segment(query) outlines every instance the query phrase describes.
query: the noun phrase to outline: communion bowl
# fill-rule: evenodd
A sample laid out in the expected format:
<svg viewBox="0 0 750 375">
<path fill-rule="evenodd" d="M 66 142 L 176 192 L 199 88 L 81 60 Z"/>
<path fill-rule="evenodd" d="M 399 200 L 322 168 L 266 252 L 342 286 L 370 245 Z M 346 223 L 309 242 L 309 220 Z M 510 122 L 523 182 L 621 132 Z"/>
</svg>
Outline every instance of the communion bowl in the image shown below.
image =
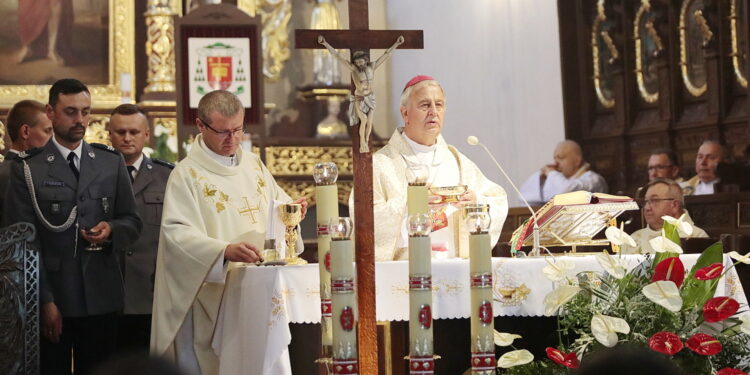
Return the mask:
<svg viewBox="0 0 750 375">
<path fill-rule="evenodd" d="M 434 187 L 430 187 L 429 190 L 431 194 L 440 196 L 443 198 L 443 202 L 458 202 L 460 196 L 466 193 L 468 189 L 466 185 L 460 185 L 458 186 Z"/>
</svg>

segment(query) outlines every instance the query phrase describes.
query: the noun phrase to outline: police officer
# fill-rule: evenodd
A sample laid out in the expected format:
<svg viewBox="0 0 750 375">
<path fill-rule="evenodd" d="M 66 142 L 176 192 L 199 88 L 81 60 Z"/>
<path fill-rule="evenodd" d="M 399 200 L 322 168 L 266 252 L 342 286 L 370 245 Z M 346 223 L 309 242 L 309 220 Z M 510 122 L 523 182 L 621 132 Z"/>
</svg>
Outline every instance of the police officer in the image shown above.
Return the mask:
<svg viewBox="0 0 750 375">
<path fill-rule="evenodd" d="M 157 159 L 151 159 L 143 154 L 143 149 L 150 136 L 148 120 L 146 116 L 135 104 L 122 104 L 114 109 L 110 118 L 109 131 L 113 147 L 124 156 L 126 166 L 131 176 L 133 190 L 138 211 L 144 223 L 143 230 L 137 242 L 120 250 L 125 282 L 125 304 L 124 313 L 119 319 L 118 352 L 134 351 L 147 352 L 149 348 L 151 325 L 151 318 L 155 269 L 164 194 L 167 181 L 174 165 Z"/>
<path fill-rule="evenodd" d="M 40 250 L 40 300 L 41 320 L 40 361 L 42 374 L 70 374 L 72 350 L 76 375 L 87 375 L 93 366 L 114 352 L 117 329 L 117 312 L 123 309 L 123 281 L 117 257 L 113 249 L 128 246 L 137 239 L 142 225 L 136 209 L 129 177 L 122 156 L 110 147 L 82 141 L 90 119 L 91 97 L 87 86 L 74 79 L 61 79 L 51 86 L 46 112 L 53 125 L 53 137 L 45 146 L 22 153 L 11 169 L 11 178 L 5 210 L 6 222 L 31 222 L 38 229 L 34 246 Z"/>
</svg>

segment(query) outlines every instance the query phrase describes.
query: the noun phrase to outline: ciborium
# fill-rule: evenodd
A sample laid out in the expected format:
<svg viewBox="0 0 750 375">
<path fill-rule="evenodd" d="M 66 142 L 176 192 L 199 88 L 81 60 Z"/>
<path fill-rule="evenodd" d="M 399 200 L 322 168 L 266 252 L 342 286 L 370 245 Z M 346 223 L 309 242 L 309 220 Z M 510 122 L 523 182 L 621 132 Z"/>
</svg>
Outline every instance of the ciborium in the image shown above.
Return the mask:
<svg viewBox="0 0 750 375">
<path fill-rule="evenodd" d="M 283 260 L 288 264 L 308 264 L 305 260 L 297 256 L 297 244 L 298 234 L 296 229 L 302 218 L 302 208 L 300 204 L 283 204 L 279 206 L 279 214 L 281 222 L 285 225 L 286 228 L 284 237 L 286 242 L 286 258 Z"/>
</svg>

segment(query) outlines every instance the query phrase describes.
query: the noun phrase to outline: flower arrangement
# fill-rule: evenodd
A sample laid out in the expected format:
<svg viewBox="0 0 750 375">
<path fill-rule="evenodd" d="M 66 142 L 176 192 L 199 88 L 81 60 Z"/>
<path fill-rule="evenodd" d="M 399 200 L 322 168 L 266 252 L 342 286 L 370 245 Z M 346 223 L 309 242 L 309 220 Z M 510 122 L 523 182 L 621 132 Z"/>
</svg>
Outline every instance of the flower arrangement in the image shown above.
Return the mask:
<svg viewBox="0 0 750 375">
<path fill-rule="evenodd" d="M 504 374 L 566 374 L 586 360 L 587 355 L 598 350 L 624 344 L 644 347 L 667 356 L 686 374 L 746 375 L 750 368 L 750 314 L 743 314 L 748 308 L 727 296 L 714 297 L 718 283 L 727 272 L 738 263 L 750 264 L 750 254 L 728 253 L 736 262 L 726 269 L 723 264 L 723 249 L 721 243 L 713 244 L 702 253 L 693 267 L 687 271 L 681 260 L 680 234 L 689 234 L 693 227 L 681 218 L 664 217 L 665 221 L 661 236 L 653 239 L 649 243 L 655 252 L 645 254 L 645 260 L 628 271 L 623 258 L 604 252 L 595 256 L 605 273 L 585 272 L 572 276 L 573 265 L 564 260 L 549 261 L 549 266 L 544 269 L 545 276 L 557 284 L 556 289 L 547 295 L 544 302 L 548 316 L 558 312 L 559 346 L 546 349 L 547 359 L 534 361 L 527 356 L 521 361 L 516 361 L 497 372 Z M 627 245 L 635 247 L 633 239 L 615 226 L 606 230 L 607 239 L 615 246 Z"/>
</svg>

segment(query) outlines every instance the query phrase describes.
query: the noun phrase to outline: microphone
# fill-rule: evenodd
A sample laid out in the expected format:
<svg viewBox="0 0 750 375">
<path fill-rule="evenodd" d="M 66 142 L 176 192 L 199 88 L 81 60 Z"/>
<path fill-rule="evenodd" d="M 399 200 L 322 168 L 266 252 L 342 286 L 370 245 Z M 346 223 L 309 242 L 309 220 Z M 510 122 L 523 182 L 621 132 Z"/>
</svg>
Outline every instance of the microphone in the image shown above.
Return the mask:
<svg viewBox="0 0 750 375">
<path fill-rule="evenodd" d="M 533 247 L 530 256 L 540 256 L 539 233 L 538 220 L 535 212 L 508 175 L 494 156 L 485 145 L 482 144 L 476 136 L 471 135 L 467 137 L 467 144 L 474 146 L 480 146 L 490 157 L 500 171 L 513 188 L 531 213 L 533 220 Z M 515 250 L 511 248 L 511 253 L 515 254 Z"/>
</svg>

